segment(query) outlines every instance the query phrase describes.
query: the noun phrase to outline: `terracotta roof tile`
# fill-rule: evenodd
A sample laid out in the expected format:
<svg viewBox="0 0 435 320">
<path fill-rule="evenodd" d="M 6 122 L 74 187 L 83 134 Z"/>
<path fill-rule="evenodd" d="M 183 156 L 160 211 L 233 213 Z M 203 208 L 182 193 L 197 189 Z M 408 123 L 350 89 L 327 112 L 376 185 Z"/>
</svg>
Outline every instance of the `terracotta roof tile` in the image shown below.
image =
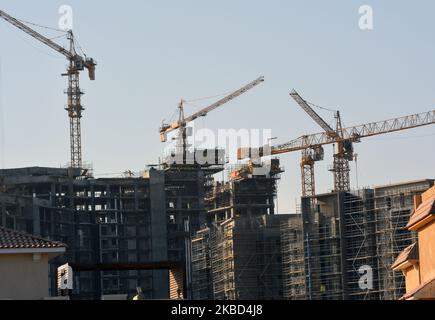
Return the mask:
<svg viewBox="0 0 435 320">
<path fill-rule="evenodd" d="M 410 228 L 417 223 L 421 221 L 431 215 L 435 215 L 435 197 L 431 197 L 431 198 L 426 201 L 425 201 L 419 205 L 415 211 L 411 216 L 406 228 Z"/>
<path fill-rule="evenodd" d="M 59 248 L 66 247 L 66 245 L 60 242 L 47 240 L 40 237 L 34 236 L 26 233 L 13 230 L 2 227 L 0 227 L 0 249 L 28 249 L 55 248 Z"/>
<path fill-rule="evenodd" d="M 402 264 L 407 261 L 414 260 L 418 260 L 418 248 L 417 243 L 413 243 L 413 244 L 404 249 L 399 255 L 396 259 L 394 263 L 392 264 L 391 269 L 395 269 L 396 268 Z"/>
</svg>

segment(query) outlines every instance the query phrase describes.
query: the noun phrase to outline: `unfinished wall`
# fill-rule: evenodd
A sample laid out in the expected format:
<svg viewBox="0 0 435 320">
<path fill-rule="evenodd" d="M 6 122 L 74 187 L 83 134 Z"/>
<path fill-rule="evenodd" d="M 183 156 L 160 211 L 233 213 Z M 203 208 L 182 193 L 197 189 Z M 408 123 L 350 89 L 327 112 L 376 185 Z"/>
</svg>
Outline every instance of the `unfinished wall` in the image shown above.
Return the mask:
<svg viewBox="0 0 435 320">
<path fill-rule="evenodd" d="M 166 214 L 164 204 L 164 175 L 156 171 L 146 178 L 83 179 L 65 169 L 34 168 L 0 171 L 5 192 L 0 198 L 2 205 L 2 223 L 19 230 L 66 243 L 68 247 L 64 256 L 56 259 L 50 264 L 51 284 L 51 293 L 56 294 L 56 267 L 64 263 L 89 264 L 102 263 L 106 264 L 127 263 L 136 263 L 165 260 L 167 240 L 166 231 Z M 83 298 L 97 298 L 102 295 L 126 293 L 132 295 L 136 293 L 136 287 L 141 287 L 145 297 L 150 298 L 154 297 L 163 298 L 168 297 L 167 271 L 135 271 L 75 272 L 75 288 L 74 293 Z"/>
<path fill-rule="evenodd" d="M 193 268 L 194 274 L 193 290 L 195 299 L 216 299 L 221 300 L 248 299 L 283 299 L 284 295 L 283 280 L 283 269 L 281 245 L 281 224 L 294 217 L 290 215 L 265 215 L 254 218 L 242 217 L 232 218 L 222 222 L 214 224 L 208 228 L 200 231 L 193 240 Z"/>
<path fill-rule="evenodd" d="M 47 270 L 48 272 L 48 254 L 39 254 L 38 259 L 34 259 L 33 254 L 0 254 L 0 299 L 25 300 L 40 300 L 49 296 L 48 279 Z"/>
<path fill-rule="evenodd" d="M 192 266 L 193 276 L 192 290 L 194 299 L 279 299 L 283 297 L 281 240 L 280 223 L 287 219 L 287 215 L 274 215 L 275 211 L 276 183 L 282 171 L 278 159 L 273 159 L 270 163 L 260 166 L 251 164 L 243 165 L 230 169 L 229 182 L 216 182 L 206 195 L 207 219 L 208 225 L 196 233 L 192 240 Z"/>
<path fill-rule="evenodd" d="M 405 292 L 405 280 L 402 272 L 395 272 L 391 270 L 391 266 L 400 252 L 417 240 L 417 236 L 415 232 L 408 231 L 405 227 L 409 220 L 409 218 L 414 206 L 414 195 L 421 194 L 433 185 L 433 180 L 421 180 L 406 183 L 377 187 L 374 188 L 374 196 L 375 216 L 376 222 L 375 226 L 377 250 L 377 268 L 378 270 L 380 299 L 391 300 L 395 300 L 401 298 Z"/>
</svg>

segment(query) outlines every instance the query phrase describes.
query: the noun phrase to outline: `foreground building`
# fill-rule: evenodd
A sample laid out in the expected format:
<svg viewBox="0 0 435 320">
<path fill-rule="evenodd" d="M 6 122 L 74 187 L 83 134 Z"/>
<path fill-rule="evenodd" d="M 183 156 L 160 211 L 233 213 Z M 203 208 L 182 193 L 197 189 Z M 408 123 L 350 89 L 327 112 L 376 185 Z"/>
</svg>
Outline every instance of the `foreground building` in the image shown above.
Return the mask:
<svg viewBox="0 0 435 320">
<path fill-rule="evenodd" d="M 418 233 L 418 241 L 412 244 L 401 252 L 392 266 L 393 271 L 402 272 L 406 280 L 406 292 L 402 299 L 411 300 L 435 300 L 435 246 L 434 242 L 435 236 L 435 187 L 433 187 L 421 195 L 416 195 L 414 201 L 414 211 L 410 218 L 406 227 L 407 229 Z"/>
<path fill-rule="evenodd" d="M 49 268 L 49 261 L 65 252 L 65 244 L 59 242 L 51 241 L 25 233 L 16 231 L 2 227 L 0 227 L 0 300 L 41 300 L 50 297 L 48 284 L 49 284 L 48 272 Z"/>
</svg>

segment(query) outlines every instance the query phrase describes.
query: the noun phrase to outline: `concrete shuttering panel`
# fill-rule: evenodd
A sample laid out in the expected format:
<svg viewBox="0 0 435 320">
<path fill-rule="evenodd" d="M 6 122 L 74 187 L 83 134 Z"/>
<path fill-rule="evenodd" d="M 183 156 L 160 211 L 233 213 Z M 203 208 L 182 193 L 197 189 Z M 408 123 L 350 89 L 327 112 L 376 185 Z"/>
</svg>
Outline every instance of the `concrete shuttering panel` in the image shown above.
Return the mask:
<svg viewBox="0 0 435 320">
<path fill-rule="evenodd" d="M 250 164 L 238 166 L 229 170 L 229 180 L 225 182 L 215 182 L 207 194 L 205 200 L 207 211 L 207 225 L 197 232 L 192 239 L 192 295 L 194 299 L 216 299 L 221 300 L 234 299 L 283 299 L 284 295 L 283 282 L 283 270 L 281 246 L 281 225 L 294 217 L 290 215 L 275 215 L 276 184 L 282 170 L 277 159 L 273 159 L 270 163 L 266 163 L 261 166 Z"/>
</svg>

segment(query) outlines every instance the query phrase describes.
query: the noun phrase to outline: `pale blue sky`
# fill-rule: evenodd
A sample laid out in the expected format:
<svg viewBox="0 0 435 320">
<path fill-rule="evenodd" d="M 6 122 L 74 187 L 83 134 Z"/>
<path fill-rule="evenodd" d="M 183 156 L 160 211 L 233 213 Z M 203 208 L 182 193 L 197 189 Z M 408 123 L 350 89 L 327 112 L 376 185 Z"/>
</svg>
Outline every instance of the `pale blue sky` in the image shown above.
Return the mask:
<svg viewBox="0 0 435 320">
<path fill-rule="evenodd" d="M 128 170 L 139 171 L 148 164 L 156 162 L 164 146 L 160 143 L 157 130 L 162 119 L 173 115 L 180 97 L 189 99 L 217 94 L 237 88 L 261 75 L 267 80 L 262 85 L 197 122 L 197 127 L 222 128 L 271 128 L 279 142 L 286 142 L 303 134 L 319 132 L 318 128 L 287 95 L 293 86 L 308 100 L 319 105 L 338 107 L 347 126 L 415 113 L 433 109 L 435 104 L 435 42 L 433 38 L 435 27 L 435 3 L 431 1 L 348 1 L 289 1 L 227 1 L 83 1 L 30 1 L 2 0 L 1 9 L 19 18 L 49 26 L 57 27 L 59 5 L 70 4 L 74 10 L 74 30 L 85 52 L 98 61 L 97 79 L 94 83 L 82 77 L 82 87 L 87 93 L 82 100 L 86 108 L 82 124 L 84 160 L 92 162 L 97 173 L 114 173 Z M 3 151 L 0 158 L 3 167 L 42 166 L 61 166 L 69 160 L 69 139 L 67 115 L 64 110 L 66 81 L 60 77 L 67 60 L 1 20 L 0 25 L 0 42 L 2 129 Z M 428 127 L 367 139 L 355 147 L 359 155 L 359 186 L 367 186 L 435 176 L 433 168 L 435 127 Z M 284 213 L 294 211 L 295 203 L 300 194 L 299 153 L 280 157 L 286 170 L 279 185 L 279 212 Z M 332 186 L 332 175 L 326 170 L 332 160 L 331 147 L 327 147 L 326 160 L 316 166 L 318 191 L 328 191 Z M 372 5 L 374 12 L 374 31 L 361 31 L 358 27 L 358 7 L 364 4 Z M 355 186 L 355 169 L 352 164 L 352 185 Z M 320 112 L 326 118 L 332 121 L 332 114 Z"/>
</svg>

